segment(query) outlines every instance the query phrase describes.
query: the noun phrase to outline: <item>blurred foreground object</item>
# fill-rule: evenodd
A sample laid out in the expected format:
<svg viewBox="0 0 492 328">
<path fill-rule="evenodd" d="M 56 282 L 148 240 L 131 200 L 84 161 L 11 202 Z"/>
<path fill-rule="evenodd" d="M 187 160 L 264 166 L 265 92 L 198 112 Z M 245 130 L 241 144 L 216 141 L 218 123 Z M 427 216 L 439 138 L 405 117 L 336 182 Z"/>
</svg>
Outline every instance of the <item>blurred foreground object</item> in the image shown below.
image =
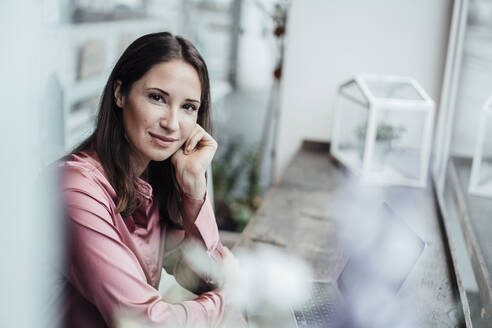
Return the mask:
<svg viewBox="0 0 492 328">
<path fill-rule="evenodd" d="M 332 155 L 356 174 L 361 176 L 363 181 L 375 184 L 386 185 L 400 185 L 420 187 L 426 187 L 435 107 L 434 102 L 422 88 L 415 79 L 408 77 L 368 75 L 359 75 L 340 86 L 335 107 L 334 120 L 332 132 Z"/>
<path fill-rule="evenodd" d="M 261 313 L 272 315 L 290 309 L 290 307 L 300 305 L 308 299 L 310 291 L 310 283 L 312 279 L 312 271 L 305 261 L 284 251 L 268 245 L 258 245 L 253 249 L 240 248 L 236 251 L 240 269 L 233 284 L 228 285 L 229 294 L 235 306 L 256 314 Z"/>
<path fill-rule="evenodd" d="M 243 247 L 249 249 L 265 245 L 283 250 L 304 260 L 310 265 L 315 280 L 336 280 L 345 266 L 348 253 L 347 241 L 360 242 L 369 235 L 371 224 L 369 208 L 378 206 L 383 201 L 387 202 L 398 216 L 428 244 L 427 248 L 399 291 L 399 295 L 407 299 L 410 307 L 405 309 L 408 316 L 400 319 L 411 319 L 411 327 L 462 326 L 463 312 L 467 310 L 467 304 L 461 304 L 450 256 L 446 248 L 446 241 L 442 234 L 436 206 L 433 198 L 431 185 L 425 188 L 412 188 L 396 186 L 387 187 L 359 184 L 359 180 L 331 162 L 331 157 L 327 150 L 328 145 L 312 142 L 304 142 L 303 147 L 289 165 L 279 183 L 272 186 L 266 195 L 262 204 L 243 232 L 235 248 Z M 258 319 L 267 323 L 259 327 L 286 328 L 273 313 Z M 361 315 L 368 310 L 375 321 L 388 313 L 394 313 L 395 307 L 388 310 L 356 307 L 362 310 Z M 388 301 L 385 294 L 378 294 L 379 298 L 368 297 L 369 305 Z M 391 266 L 389 261 L 381 270 Z M 391 328 L 402 327 L 394 324 Z M 248 311 L 248 318 L 253 319 Z"/>
<path fill-rule="evenodd" d="M 53 273 L 57 270 L 52 264 L 61 263 L 59 244 L 62 235 L 56 221 L 57 217 L 54 207 L 56 200 L 52 191 L 54 180 L 42 185 L 41 193 L 34 186 L 41 168 L 40 156 L 45 150 L 41 144 L 38 123 L 46 114 L 45 104 L 41 104 L 43 92 L 49 83 L 42 76 L 40 53 L 44 49 L 42 29 L 42 1 L 27 0 L 23 2 L 8 0 L 0 2 L 0 41 L 5 45 L 0 53 L 0 70 L 2 74 L 0 82 L 4 112 L 1 119 L 0 146 L 2 153 L 0 217 L 2 221 L 2 228 L 0 234 L 0 257 L 1 261 L 0 278 L 0 327 L 28 328 L 33 327 L 59 327 L 56 316 L 59 312 L 58 303 L 53 296 L 59 291 L 51 287 L 57 278 Z"/>
</svg>

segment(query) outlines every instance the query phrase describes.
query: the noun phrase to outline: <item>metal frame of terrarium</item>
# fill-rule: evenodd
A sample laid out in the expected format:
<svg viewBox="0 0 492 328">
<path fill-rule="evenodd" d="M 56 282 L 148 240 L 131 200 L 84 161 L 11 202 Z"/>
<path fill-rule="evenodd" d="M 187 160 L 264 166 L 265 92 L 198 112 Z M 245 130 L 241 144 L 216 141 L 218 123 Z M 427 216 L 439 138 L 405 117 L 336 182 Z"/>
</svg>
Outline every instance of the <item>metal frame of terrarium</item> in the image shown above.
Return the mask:
<svg viewBox="0 0 492 328">
<path fill-rule="evenodd" d="M 400 185 L 418 187 L 425 187 L 427 182 L 432 136 L 432 131 L 435 112 L 435 103 L 418 83 L 415 79 L 410 77 L 398 76 L 374 75 L 363 74 L 355 77 L 340 85 L 335 104 L 331 143 L 331 154 L 351 171 L 360 177 L 366 183 L 382 185 Z M 389 166 L 382 172 L 373 172 L 370 166 L 373 162 L 374 150 L 377 141 L 376 137 L 378 120 L 377 114 L 384 110 L 397 111 L 408 110 L 425 112 L 425 121 L 422 133 L 422 139 L 420 153 L 419 173 L 417 178 L 408 178 L 394 170 Z M 364 150 L 361 167 L 353 161 L 353 156 L 347 156 L 340 148 L 340 133 L 343 110 L 340 105 L 342 89 L 354 82 L 368 102 L 364 106 L 368 115 L 364 145 Z M 374 80 L 387 83 L 406 83 L 413 87 L 421 99 L 400 99 L 376 97 L 366 82 Z"/>
<path fill-rule="evenodd" d="M 479 182 L 481 173 L 483 169 L 483 160 L 485 141 L 485 137 L 487 130 L 487 123 L 492 121 L 492 96 L 490 96 L 483 106 L 478 129 L 478 136 L 475 148 L 469 186 L 469 193 L 474 195 L 492 198 L 492 177 L 482 185 Z"/>
</svg>

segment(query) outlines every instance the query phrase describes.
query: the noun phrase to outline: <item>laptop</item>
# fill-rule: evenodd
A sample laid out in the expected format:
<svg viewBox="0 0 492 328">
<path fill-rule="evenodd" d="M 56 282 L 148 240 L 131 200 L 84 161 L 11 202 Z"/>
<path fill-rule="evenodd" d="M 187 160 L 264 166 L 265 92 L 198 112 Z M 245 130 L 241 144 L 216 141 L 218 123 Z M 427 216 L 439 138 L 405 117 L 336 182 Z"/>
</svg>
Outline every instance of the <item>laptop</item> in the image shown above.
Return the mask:
<svg viewBox="0 0 492 328">
<path fill-rule="evenodd" d="M 376 227 L 369 239 L 365 241 L 364 246 L 352 252 L 345 266 L 336 281 L 314 281 L 312 285 L 312 296 L 302 307 L 291 310 L 291 323 L 287 326 L 300 328 L 305 327 L 352 327 L 356 326 L 351 319 L 351 300 L 357 300 L 364 289 L 368 290 L 368 285 L 379 287 L 383 286 L 396 296 L 399 290 L 427 245 L 402 219 L 397 216 L 387 204 L 383 203 L 377 216 L 371 224 Z"/>
</svg>

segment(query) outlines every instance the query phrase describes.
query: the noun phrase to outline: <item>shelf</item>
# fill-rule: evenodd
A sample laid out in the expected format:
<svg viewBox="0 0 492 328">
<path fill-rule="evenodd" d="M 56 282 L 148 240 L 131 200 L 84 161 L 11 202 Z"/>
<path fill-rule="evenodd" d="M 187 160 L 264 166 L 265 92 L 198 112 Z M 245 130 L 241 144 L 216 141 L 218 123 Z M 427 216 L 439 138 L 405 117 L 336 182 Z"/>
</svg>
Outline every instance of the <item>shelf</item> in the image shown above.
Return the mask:
<svg viewBox="0 0 492 328">
<path fill-rule="evenodd" d="M 80 101 L 85 100 L 90 97 L 96 96 L 101 94 L 104 88 L 106 82 L 110 72 L 103 73 L 103 74 L 80 81 L 76 81 L 71 84 L 67 85 L 64 89 L 66 90 L 66 101 L 70 106 Z"/>
<path fill-rule="evenodd" d="M 74 23 L 54 24 L 47 26 L 47 31 L 55 33 L 64 33 L 68 32 L 78 34 L 92 34 L 101 35 L 101 32 L 109 30 L 113 31 L 116 30 L 120 31 L 131 30 L 136 28 L 139 30 L 151 27 L 158 25 L 162 26 L 169 25 L 165 22 L 172 22 L 171 17 L 175 18 L 175 16 L 169 13 L 168 17 L 162 17 L 156 18 L 152 17 L 109 21 Z"/>
</svg>

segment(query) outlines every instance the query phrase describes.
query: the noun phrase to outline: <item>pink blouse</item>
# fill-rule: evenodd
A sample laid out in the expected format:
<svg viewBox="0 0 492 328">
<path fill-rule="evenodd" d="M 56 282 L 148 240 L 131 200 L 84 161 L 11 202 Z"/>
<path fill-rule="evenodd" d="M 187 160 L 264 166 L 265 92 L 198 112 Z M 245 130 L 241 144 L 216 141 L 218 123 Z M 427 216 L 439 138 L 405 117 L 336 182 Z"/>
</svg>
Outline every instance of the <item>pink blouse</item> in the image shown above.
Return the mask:
<svg viewBox="0 0 492 328">
<path fill-rule="evenodd" d="M 160 224 L 157 202 L 153 202 L 152 186 L 141 178 L 137 180 L 140 196 L 146 201 L 131 217 L 124 218 L 116 212 L 114 199 L 116 195 L 94 151 L 86 151 L 74 155 L 60 164 L 63 173 L 62 192 L 69 223 L 67 260 L 65 273 L 68 284 L 68 291 L 65 315 L 66 325 L 70 327 L 105 327 L 113 325 L 114 315 L 122 311 L 138 315 L 153 323 L 183 326 L 216 327 L 223 319 L 226 300 L 223 290 L 216 288 L 213 280 L 194 273 L 181 254 L 180 246 L 190 237 L 203 243 L 212 261 L 222 262 L 223 248 L 220 240 L 213 210 L 207 195 L 205 201 L 183 196 L 183 212 L 184 231 Z M 181 285 L 194 292 L 203 292 L 196 299 L 176 304 L 163 302 L 158 289 L 163 266 Z M 196 285 L 197 277 L 201 278 L 201 287 Z"/>
</svg>

